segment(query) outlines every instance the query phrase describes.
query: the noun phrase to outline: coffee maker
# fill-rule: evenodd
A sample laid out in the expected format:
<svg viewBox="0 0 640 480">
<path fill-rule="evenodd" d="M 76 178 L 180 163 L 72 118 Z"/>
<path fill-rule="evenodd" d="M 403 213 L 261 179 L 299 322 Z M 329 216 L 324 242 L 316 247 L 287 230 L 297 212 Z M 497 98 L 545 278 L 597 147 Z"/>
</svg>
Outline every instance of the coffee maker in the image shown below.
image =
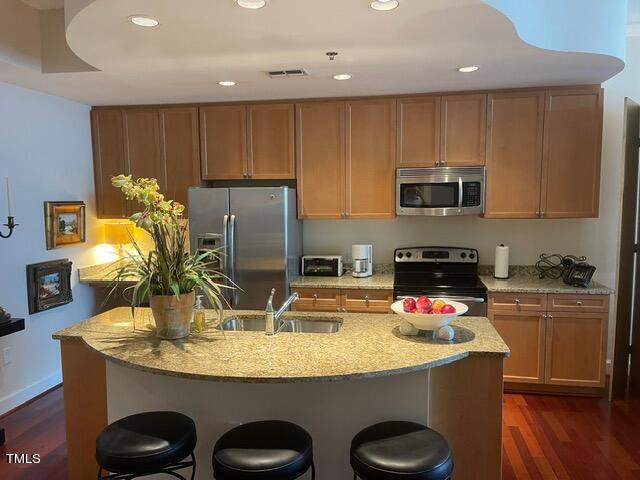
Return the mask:
<svg viewBox="0 0 640 480">
<path fill-rule="evenodd" d="M 354 244 L 352 247 L 352 276 L 358 278 L 371 276 L 373 272 L 372 253 L 372 244 Z"/>
</svg>

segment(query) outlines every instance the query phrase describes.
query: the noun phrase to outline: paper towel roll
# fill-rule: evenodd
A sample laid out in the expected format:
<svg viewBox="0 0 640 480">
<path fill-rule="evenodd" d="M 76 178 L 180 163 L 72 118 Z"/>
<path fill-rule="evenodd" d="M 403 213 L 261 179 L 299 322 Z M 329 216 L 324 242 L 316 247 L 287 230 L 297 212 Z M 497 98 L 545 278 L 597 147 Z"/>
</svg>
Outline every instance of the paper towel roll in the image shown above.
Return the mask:
<svg viewBox="0 0 640 480">
<path fill-rule="evenodd" d="M 509 277 L 509 247 L 504 245 L 505 244 L 501 244 L 496 247 L 495 252 L 494 275 L 495 278 L 505 279 Z"/>
</svg>

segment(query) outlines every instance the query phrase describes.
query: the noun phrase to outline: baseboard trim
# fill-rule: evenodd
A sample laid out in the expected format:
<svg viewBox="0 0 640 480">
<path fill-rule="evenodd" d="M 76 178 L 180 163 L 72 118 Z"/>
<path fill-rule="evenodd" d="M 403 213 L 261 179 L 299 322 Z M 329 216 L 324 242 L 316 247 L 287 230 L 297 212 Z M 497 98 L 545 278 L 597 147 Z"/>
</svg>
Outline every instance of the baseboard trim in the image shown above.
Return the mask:
<svg viewBox="0 0 640 480">
<path fill-rule="evenodd" d="M 62 383 L 62 377 L 61 372 L 57 372 L 14 392 L 5 396 L 0 399 L 0 418 L 6 415 L 55 388 Z"/>
</svg>

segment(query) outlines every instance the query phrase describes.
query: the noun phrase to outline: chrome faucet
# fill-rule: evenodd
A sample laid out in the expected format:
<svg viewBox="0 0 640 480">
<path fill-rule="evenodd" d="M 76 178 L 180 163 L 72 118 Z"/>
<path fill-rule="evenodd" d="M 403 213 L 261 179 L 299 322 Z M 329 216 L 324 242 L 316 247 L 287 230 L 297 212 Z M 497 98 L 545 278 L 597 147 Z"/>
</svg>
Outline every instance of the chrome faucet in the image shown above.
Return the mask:
<svg viewBox="0 0 640 480">
<path fill-rule="evenodd" d="M 299 299 L 299 295 L 296 291 L 288 298 L 278 310 L 274 314 L 273 299 L 275 292 L 275 288 L 272 288 L 265 311 L 265 333 L 268 335 L 274 335 L 281 329 L 285 322 L 280 323 L 276 328 L 276 326 L 284 312 L 288 310 L 291 305 Z"/>
</svg>

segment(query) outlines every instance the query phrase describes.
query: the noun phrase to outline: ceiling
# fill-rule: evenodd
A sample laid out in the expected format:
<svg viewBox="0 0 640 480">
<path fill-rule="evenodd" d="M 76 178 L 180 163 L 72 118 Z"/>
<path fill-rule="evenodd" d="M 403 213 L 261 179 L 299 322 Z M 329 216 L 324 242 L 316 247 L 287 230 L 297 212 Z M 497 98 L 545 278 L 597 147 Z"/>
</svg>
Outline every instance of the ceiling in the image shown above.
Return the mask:
<svg viewBox="0 0 640 480">
<path fill-rule="evenodd" d="M 515 24 L 504 14 L 481 0 L 402 0 L 399 8 L 390 12 L 377 12 L 369 8 L 367 0 L 270 0 L 268 7 L 258 10 L 241 9 L 231 0 L 67 0 L 66 41 L 77 56 L 100 71 L 45 74 L 2 58 L 0 49 L 0 80 L 41 90 L 89 104 L 130 104 L 346 96 L 590 83 L 601 83 L 622 69 L 624 63 L 614 55 L 557 51 L 532 45 L 521 38 Z M 302 78 L 269 79 L 267 70 L 304 68 L 310 75 Z M 158 18 L 161 24 L 156 28 L 139 28 L 130 23 L 128 17 L 139 12 Z M 59 8 L 63 0 L 22 0 L 37 9 Z M 457 66 L 479 64 L 480 71 L 470 74 L 458 73 Z M 335 81 L 331 76 L 337 73 L 349 73 L 354 77 L 347 81 Z M 229 79 L 238 82 L 235 87 L 219 87 L 216 81 Z M 332 62 L 324 53 L 331 50 L 340 52 Z M 581 24 L 578 19 L 559 19 L 565 23 Z"/>
</svg>

